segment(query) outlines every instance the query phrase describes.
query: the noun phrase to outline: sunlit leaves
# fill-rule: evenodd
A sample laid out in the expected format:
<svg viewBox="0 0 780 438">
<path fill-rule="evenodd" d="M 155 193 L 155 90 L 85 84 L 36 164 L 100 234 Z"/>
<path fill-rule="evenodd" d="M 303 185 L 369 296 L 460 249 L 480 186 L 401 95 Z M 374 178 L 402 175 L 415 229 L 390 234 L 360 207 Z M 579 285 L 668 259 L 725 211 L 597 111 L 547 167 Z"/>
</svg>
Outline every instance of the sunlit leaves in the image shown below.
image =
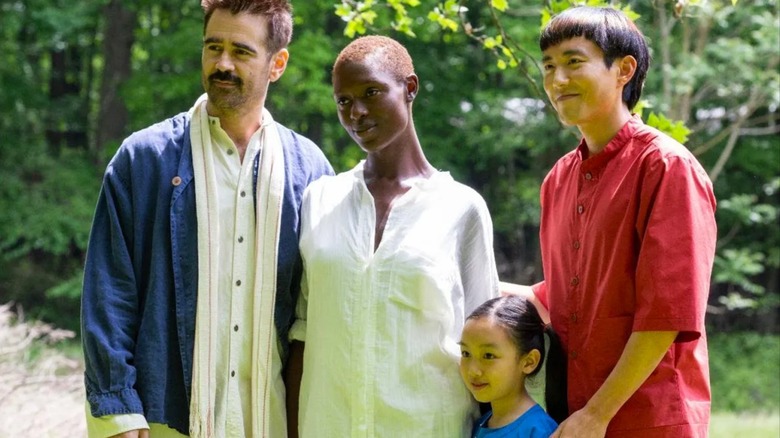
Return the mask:
<svg viewBox="0 0 780 438">
<path fill-rule="evenodd" d="M 374 5 L 374 0 L 367 0 L 363 2 L 352 2 L 344 0 L 341 4 L 336 5 L 336 15 L 342 18 L 347 24 L 343 34 L 351 38 L 357 35 L 365 34 L 367 30 L 367 26 L 371 25 L 377 17 L 377 13 L 372 8 Z"/>
<path fill-rule="evenodd" d="M 503 12 L 508 8 L 508 4 L 507 0 L 491 0 L 491 5 L 493 8 Z"/>
<path fill-rule="evenodd" d="M 497 57 L 497 67 L 502 70 L 505 70 L 508 66 L 513 68 L 518 65 L 517 61 L 512 51 L 504 43 L 503 36 L 499 35 L 495 37 L 485 37 L 483 41 L 483 47 L 488 50 L 492 51 Z"/>
<path fill-rule="evenodd" d="M 688 137 L 691 132 L 689 128 L 681 121 L 673 121 L 668 119 L 664 114 L 659 114 L 652 111 L 647 118 L 646 123 L 651 126 L 665 133 L 683 145 L 688 141 Z"/>
<path fill-rule="evenodd" d="M 651 112 L 646 118 L 643 113 L 645 109 L 652 108 L 652 104 L 642 98 L 637 104 L 632 111 L 637 114 L 644 120 L 646 124 L 663 132 L 682 144 L 686 144 L 691 133 L 690 128 L 682 121 L 675 121 L 671 120 L 665 115 L 661 113 Z"/>
<path fill-rule="evenodd" d="M 640 16 L 629 5 L 621 6 L 608 0 L 552 0 L 547 7 L 543 8 L 541 14 L 541 27 L 543 28 L 552 18 L 554 16 L 574 6 L 612 7 L 621 11 L 632 21 L 637 20 Z"/>
<path fill-rule="evenodd" d="M 366 33 L 380 16 L 376 9 L 379 4 L 374 0 L 357 1 L 343 0 L 337 5 L 335 13 L 347 23 L 343 33 L 348 37 L 352 38 Z M 420 5 L 420 0 L 387 0 L 382 4 L 394 13 L 390 24 L 392 28 L 411 37 L 415 36 L 413 28 L 414 19 L 409 16 L 408 8 L 414 8 Z M 446 16 L 441 15 L 438 19 L 428 18 L 432 21 L 440 21 L 441 27 L 450 27 L 451 23 L 446 20 Z M 457 30 L 457 22 L 455 26 L 453 30 Z"/>
</svg>

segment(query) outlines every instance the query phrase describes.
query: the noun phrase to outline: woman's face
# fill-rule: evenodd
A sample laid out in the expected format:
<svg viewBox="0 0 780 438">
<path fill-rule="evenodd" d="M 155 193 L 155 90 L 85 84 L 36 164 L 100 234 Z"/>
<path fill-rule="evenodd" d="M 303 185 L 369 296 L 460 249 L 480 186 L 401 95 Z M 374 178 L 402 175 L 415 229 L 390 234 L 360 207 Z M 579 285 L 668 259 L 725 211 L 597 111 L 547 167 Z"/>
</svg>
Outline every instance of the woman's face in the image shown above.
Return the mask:
<svg viewBox="0 0 780 438">
<path fill-rule="evenodd" d="M 333 93 L 337 106 L 339 119 L 342 125 L 356 143 L 369 154 L 378 152 L 405 139 L 404 135 L 413 129 L 410 103 L 417 86 L 416 76 L 412 75 L 405 80 L 400 80 L 381 66 L 379 62 L 372 62 L 370 56 L 360 61 L 347 61 L 337 66 L 333 73 Z"/>
</svg>

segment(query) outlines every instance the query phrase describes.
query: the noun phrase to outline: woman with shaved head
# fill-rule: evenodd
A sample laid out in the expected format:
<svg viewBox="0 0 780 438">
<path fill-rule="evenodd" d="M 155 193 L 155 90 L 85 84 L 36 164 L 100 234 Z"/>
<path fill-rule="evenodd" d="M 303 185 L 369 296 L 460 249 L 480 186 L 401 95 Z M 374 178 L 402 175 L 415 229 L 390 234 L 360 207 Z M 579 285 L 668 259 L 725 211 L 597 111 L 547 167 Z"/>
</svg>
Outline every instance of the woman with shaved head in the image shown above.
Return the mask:
<svg viewBox="0 0 780 438">
<path fill-rule="evenodd" d="M 299 403 L 299 431 L 302 437 L 468 437 L 477 412 L 476 405 L 459 377 L 459 339 L 466 315 L 499 291 L 492 244 L 492 224 L 485 202 L 477 192 L 457 182 L 446 172 L 437 170 L 427 161 L 415 129 L 411 108 L 421 88 L 410 57 L 402 45 L 388 37 L 373 36 L 356 39 L 339 54 L 333 69 L 333 92 L 340 123 L 367 155 L 353 170 L 317 181 L 304 194 L 300 248 L 304 263 L 304 283 L 291 336 L 306 343 Z M 293 343 L 293 362 L 302 355 L 302 343 Z"/>
</svg>

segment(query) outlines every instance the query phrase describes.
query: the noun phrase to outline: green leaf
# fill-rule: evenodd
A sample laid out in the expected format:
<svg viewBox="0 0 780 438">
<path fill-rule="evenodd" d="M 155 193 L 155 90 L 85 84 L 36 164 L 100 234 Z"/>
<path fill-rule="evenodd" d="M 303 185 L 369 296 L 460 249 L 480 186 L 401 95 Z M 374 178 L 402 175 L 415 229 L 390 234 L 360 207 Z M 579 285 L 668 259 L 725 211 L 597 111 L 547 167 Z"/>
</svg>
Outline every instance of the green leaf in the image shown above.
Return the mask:
<svg viewBox="0 0 780 438">
<path fill-rule="evenodd" d="M 665 133 L 680 143 L 685 144 L 691 131 L 682 121 L 673 122 L 664 115 L 653 112 L 648 117 L 646 124 L 655 128 Z"/>
<path fill-rule="evenodd" d="M 368 11 L 360 13 L 360 18 L 365 22 L 369 24 L 373 24 L 374 20 L 376 19 L 378 15 L 376 12 L 372 11 Z M 364 31 L 360 33 L 365 33 L 365 29 L 362 29 Z"/>
<path fill-rule="evenodd" d="M 336 6 L 336 9 L 335 14 L 338 16 L 343 18 L 351 15 L 353 10 L 352 10 L 351 6 L 345 4 L 341 4 Z"/>
<path fill-rule="evenodd" d="M 491 0 L 491 5 L 493 8 L 503 12 L 508 8 L 508 1 L 506 0 Z"/>
<path fill-rule="evenodd" d="M 349 21 L 346 26 L 344 31 L 344 35 L 350 38 L 354 38 L 354 37 L 358 31 L 358 24 L 354 21 Z"/>
</svg>

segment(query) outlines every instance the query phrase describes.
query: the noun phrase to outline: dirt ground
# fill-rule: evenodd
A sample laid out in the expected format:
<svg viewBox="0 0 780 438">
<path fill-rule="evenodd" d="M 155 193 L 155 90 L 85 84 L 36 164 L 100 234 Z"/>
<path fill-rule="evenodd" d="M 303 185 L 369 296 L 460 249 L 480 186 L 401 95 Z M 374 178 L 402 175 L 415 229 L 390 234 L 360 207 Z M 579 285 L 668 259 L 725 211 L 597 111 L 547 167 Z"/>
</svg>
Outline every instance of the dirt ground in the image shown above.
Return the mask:
<svg viewBox="0 0 780 438">
<path fill-rule="evenodd" d="M 79 357 L 70 357 L 53 347 L 59 342 L 76 336 L 73 332 L 59 330 L 38 322 L 25 320 L 23 312 L 11 303 L 0 304 L 0 438 L 39 438 L 86 437 L 86 423 L 84 412 L 83 360 Z"/>
<path fill-rule="evenodd" d="M 0 378 L 0 438 L 37 437 L 45 438 L 80 437 L 86 436 L 86 428 L 84 412 L 84 399 L 83 376 L 79 373 L 49 379 L 18 379 L 15 383 L 4 376 Z"/>
</svg>

